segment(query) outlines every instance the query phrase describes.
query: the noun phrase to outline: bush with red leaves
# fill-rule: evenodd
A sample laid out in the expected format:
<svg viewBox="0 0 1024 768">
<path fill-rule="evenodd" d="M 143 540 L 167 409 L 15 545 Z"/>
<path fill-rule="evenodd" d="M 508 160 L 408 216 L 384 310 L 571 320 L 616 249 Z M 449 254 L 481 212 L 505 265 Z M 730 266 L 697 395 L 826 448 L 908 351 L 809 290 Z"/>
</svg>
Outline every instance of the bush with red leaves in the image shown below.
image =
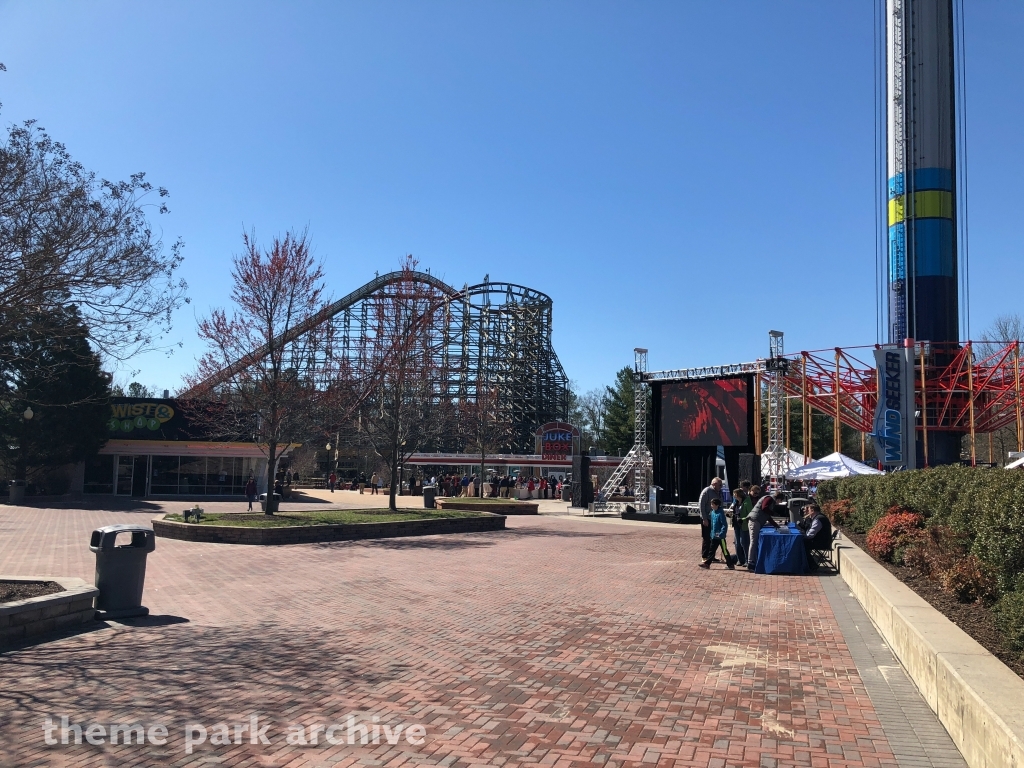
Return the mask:
<svg viewBox="0 0 1024 768">
<path fill-rule="evenodd" d="M 942 574 L 941 581 L 943 589 L 962 602 L 974 602 L 994 598 L 997 593 L 997 581 L 995 569 L 981 561 L 978 557 L 972 554 L 960 559 L 949 569 Z"/>
<path fill-rule="evenodd" d="M 902 562 L 904 552 L 923 537 L 924 516 L 898 507 L 892 507 L 870 530 L 867 535 L 866 544 L 870 553 L 881 560 L 898 564 Z"/>
<path fill-rule="evenodd" d="M 933 579 L 938 579 L 968 553 L 970 546 L 970 541 L 968 536 L 948 526 L 940 525 L 930 525 L 922 532 L 921 536 L 907 547 L 903 554 L 903 564 Z"/>
<path fill-rule="evenodd" d="M 854 514 L 855 509 L 852 503 L 849 499 L 840 499 L 840 500 L 824 502 L 821 506 L 822 511 L 834 526 L 842 526 Z"/>
</svg>

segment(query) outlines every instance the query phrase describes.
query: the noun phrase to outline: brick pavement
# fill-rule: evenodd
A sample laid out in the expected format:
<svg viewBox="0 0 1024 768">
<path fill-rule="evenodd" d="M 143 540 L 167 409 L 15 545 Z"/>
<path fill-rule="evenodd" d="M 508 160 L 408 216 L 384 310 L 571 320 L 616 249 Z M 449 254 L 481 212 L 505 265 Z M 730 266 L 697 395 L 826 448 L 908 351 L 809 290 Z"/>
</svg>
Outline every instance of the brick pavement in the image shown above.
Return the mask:
<svg viewBox="0 0 1024 768">
<path fill-rule="evenodd" d="M 108 626 L 0 655 L 0 765 L 322 766 L 339 765 L 750 766 L 886 766 L 898 764 L 818 577 L 764 577 L 720 569 L 698 570 L 699 532 L 694 528 L 541 517 L 509 520 L 505 532 L 282 547 L 244 547 L 160 540 L 148 567 L 146 597 L 152 618 Z M 96 525 L 150 519 L 150 512 L 0 508 L 0 573 L 92 577 L 88 535 Z M 167 745 L 44 745 L 43 718 L 49 715 L 76 723 L 168 725 Z M 424 743 L 328 744 L 321 728 L 316 746 L 285 743 L 289 725 L 347 724 L 349 714 L 368 725 L 424 724 Z M 272 743 L 204 744 L 185 754 L 185 726 L 246 723 L 255 714 Z"/>
</svg>

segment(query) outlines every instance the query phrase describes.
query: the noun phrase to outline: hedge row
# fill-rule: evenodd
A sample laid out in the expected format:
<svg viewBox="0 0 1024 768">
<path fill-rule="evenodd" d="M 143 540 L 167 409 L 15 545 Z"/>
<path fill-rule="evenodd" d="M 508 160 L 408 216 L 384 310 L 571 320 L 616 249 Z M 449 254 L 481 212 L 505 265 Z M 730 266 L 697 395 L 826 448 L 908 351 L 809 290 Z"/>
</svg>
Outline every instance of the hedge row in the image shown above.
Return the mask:
<svg viewBox="0 0 1024 768">
<path fill-rule="evenodd" d="M 972 553 L 997 570 L 1000 592 L 1007 593 L 1015 590 L 1024 592 L 1024 471 L 949 466 L 923 470 L 894 473 L 882 476 L 862 476 L 827 481 L 818 486 L 818 497 L 821 502 L 849 499 L 853 508 L 845 524 L 855 531 L 865 533 L 892 507 L 896 506 L 924 514 L 929 525 L 946 525 L 968 537 Z"/>
</svg>

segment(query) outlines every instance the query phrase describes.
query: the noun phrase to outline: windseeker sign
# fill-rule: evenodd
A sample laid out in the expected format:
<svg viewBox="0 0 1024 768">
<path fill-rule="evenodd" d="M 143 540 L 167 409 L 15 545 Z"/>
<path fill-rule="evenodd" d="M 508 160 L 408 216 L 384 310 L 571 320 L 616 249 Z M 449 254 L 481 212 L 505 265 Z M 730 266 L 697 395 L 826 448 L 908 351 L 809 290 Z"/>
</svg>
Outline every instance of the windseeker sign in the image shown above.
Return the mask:
<svg viewBox="0 0 1024 768">
<path fill-rule="evenodd" d="M 874 418 L 873 433 L 876 454 L 887 469 L 916 469 L 916 434 L 914 378 L 914 348 L 887 348 L 875 349 L 874 354 L 878 372 L 879 392 Z"/>
</svg>

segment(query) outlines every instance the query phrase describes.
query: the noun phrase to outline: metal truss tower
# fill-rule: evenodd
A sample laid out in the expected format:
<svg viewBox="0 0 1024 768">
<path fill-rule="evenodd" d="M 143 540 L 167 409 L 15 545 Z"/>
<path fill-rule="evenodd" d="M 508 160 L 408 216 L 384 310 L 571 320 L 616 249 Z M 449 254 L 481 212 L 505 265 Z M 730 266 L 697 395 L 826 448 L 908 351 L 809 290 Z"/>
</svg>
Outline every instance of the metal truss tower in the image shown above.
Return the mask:
<svg viewBox="0 0 1024 768">
<path fill-rule="evenodd" d="M 785 444 L 785 393 L 784 382 L 789 366 L 789 360 L 784 357 L 784 336 L 782 332 L 773 330 L 769 332 L 770 352 L 765 364 L 765 376 L 767 384 L 768 447 L 764 454 L 768 478 L 781 478 L 792 468 L 789 451 Z M 760 414 L 756 414 L 756 428 L 760 428 Z"/>
<path fill-rule="evenodd" d="M 647 440 L 647 422 L 649 391 L 647 380 L 647 364 L 648 350 L 643 348 L 634 348 L 634 379 L 634 445 L 609 478 L 601 490 L 601 495 L 607 498 L 625 479 L 632 470 L 634 474 L 633 487 L 637 511 L 646 511 L 648 503 L 648 479 L 653 468 L 653 461 Z"/>
</svg>

